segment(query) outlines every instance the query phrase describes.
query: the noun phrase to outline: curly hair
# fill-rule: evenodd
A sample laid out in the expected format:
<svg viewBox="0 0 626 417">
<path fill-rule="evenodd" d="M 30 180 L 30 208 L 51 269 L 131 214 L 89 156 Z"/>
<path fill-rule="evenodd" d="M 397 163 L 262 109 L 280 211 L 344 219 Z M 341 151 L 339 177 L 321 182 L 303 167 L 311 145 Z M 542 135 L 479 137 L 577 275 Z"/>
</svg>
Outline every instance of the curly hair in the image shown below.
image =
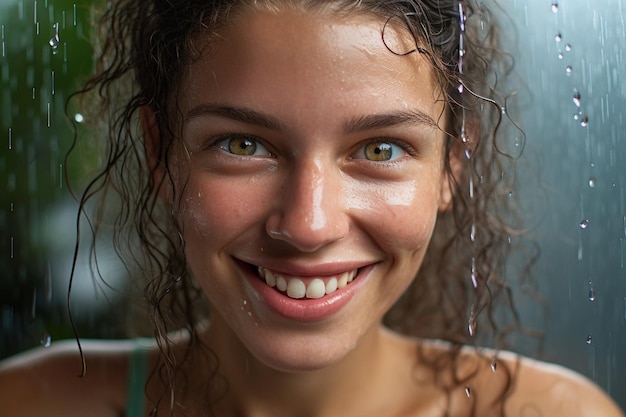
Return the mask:
<svg viewBox="0 0 626 417">
<path fill-rule="evenodd" d="M 409 289 L 385 317 L 386 326 L 409 336 L 445 340 L 453 347 L 436 358 L 420 354 L 435 370 L 454 368 L 463 345 L 477 345 L 477 337 L 499 349 L 507 347 L 507 335 L 518 328 L 517 316 L 506 280 L 506 261 L 516 229 L 510 196 L 515 177 L 507 173 L 518 155 L 507 151 L 500 126 L 503 120 L 509 121 L 505 96 L 497 91 L 499 79 L 510 71 L 511 63 L 507 55 L 500 52 L 500 33 L 491 12 L 477 0 L 168 0 L 119 0 L 111 2 L 102 19 L 100 35 L 96 38 L 97 73 L 78 93 L 104 131 L 103 167 L 87 187 L 80 200 L 81 214 L 87 215 L 87 202 L 97 199 L 99 209 L 91 218 L 94 235 L 98 234 L 109 203 L 115 201 L 114 236 L 116 248 L 130 269 L 145 276 L 145 293 L 157 341 L 163 353 L 159 374 L 173 392 L 173 380 L 181 364 L 172 356 L 170 331 L 184 327 L 190 333 L 189 344 L 199 343 L 196 327 L 209 314 L 186 268 L 183 236 L 171 212 L 158 199 L 158 191 L 167 184 L 178 198 L 183 191 L 175 187 L 169 156 L 177 137 L 179 111 L 175 102 L 184 69 L 205 51 L 193 42 L 195 33 L 212 33 L 229 22 L 241 7 L 275 9 L 287 6 L 310 10 L 328 10 L 334 13 L 369 13 L 379 17 L 389 25 L 406 29 L 415 41 L 415 50 L 390 52 L 401 55 L 416 53 L 427 56 L 446 101 L 449 116 L 446 167 L 454 191 L 451 210 L 440 213 L 425 260 Z M 140 122 L 143 107 L 153 110 L 161 141 L 149 151 L 154 164 L 149 163 Z M 464 164 L 460 171 L 452 168 L 454 155 Z M 501 317 L 496 313 L 502 303 L 510 314 Z M 465 383 L 468 378 L 456 379 L 448 390 Z M 500 397 L 504 400 L 511 384 L 507 384 Z M 213 377 L 219 372 L 216 360 Z"/>
</svg>

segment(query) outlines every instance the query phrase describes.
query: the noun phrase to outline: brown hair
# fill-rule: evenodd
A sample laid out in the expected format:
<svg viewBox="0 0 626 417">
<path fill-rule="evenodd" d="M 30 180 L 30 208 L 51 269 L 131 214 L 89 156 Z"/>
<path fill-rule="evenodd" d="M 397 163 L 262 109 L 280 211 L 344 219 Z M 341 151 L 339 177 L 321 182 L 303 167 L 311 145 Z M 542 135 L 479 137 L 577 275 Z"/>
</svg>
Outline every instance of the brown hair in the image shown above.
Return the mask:
<svg viewBox="0 0 626 417">
<path fill-rule="evenodd" d="M 516 314 L 505 279 L 505 262 L 514 233 L 503 219 L 514 220 L 508 197 L 514 181 L 505 167 L 514 163 L 516 155 L 507 153 L 500 134 L 500 123 L 508 118 L 505 98 L 496 91 L 496 80 L 509 71 L 510 62 L 505 54 L 499 54 L 500 36 L 492 16 L 482 3 L 475 0 L 229 0 L 117 0 L 104 14 L 98 48 L 97 73 L 79 93 L 97 110 L 91 113 L 106 126 L 102 169 L 86 188 L 80 202 L 81 212 L 85 214 L 87 201 L 98 199 L 100 208 L 93 222 L 96 235 L 108 202 L 115 201 L 114 231 L 116 247 L 132 271 L 138 271 L 146 277 L 145 292 L 157 340 L 163 352 L 162 376 L 170 388 L 178 366 L 170 350 L 169 332 L 182 327 L 190 331 L 190 344 L 196 343 L 196 327 L 206 313 L 197 301 L 202 299 L 186 269 L 182 235 L 168 208 L 161 204 L 155 192 L 169 182 L 178 197 L 181 191 L 175 189 L 168 158 L 176 137 L 177 107 L 171 103 L 177 94 L 183 68 L 203 53 L 191 36 L 199 32 L 210 33 L 228 22 L 234 12 L 241 6 L 275 8 L 286 4 L 306 10 L 329 10 L 339 13 L 359 12 L 376 14 L 390 24 L 406 28 L 415 40 L 415 50 L 390 52 L 398 54 L 421 53 L 429 58 L 450 111 L 448 154 L 462 154 L 464 168 L 455 177 L 448 157 L 445 165 L 455 189 L 451 210 L 440 213 L 430 247 L 418 275 L 411 286 L 385 318 L 388 326 L 404 334 L 448 341 L 453 347 L 441 357 L 428 359 L 434 369 L 455 365 L 462 345 L 475 344 L 478 337 L 497 348 L 506 348 L 506 336 L 517 327 Z M 161 138 L 154 156 L 163 174 L 155 175 L 157 167 L 148 165 L 142 130 L 139 126 L 139 112 L 146 106 L 152 108 Z M 498 299 L 503 302 L 510 314 L 502 320 L 497 317 Z M 108 192 L 114 192 L 119 198 L 111 200 Z M 465 382 L 460 379 L 453 382 L 457 386 Z"/>
</svg>

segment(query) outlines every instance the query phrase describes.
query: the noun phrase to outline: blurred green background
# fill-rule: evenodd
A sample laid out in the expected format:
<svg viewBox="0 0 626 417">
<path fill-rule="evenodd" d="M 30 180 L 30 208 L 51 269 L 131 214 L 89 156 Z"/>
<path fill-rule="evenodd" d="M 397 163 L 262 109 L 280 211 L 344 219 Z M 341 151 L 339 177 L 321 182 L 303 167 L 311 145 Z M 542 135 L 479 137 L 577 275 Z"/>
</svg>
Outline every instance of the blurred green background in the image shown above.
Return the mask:
<svg viewBox="0 0 626 417">
<path fill-rule="evenodd" d="M 570 0 L 562 4 L 549 0 L 508 0 L 500 2 L 512 21 L 507 22 L 522 101 L 516 112 L 528 137 L 527 149 L 519 165 L 519 198 L 541 248 L 541 257 L 534 271 L 549 312 L 541 358 L 566 365 L 594 379 L 626 409 L 626 217 L 624 190 L 626 186 L 626 67 L 626 11 L 621 0 L 596 1 Z M 73 138 L 72 126 L 65 116 L 65 101 L 93 71 L 93 50 L 90 44 L 93 1 L 39 0 L 0 0 L 1 49 L 0 67 L 0 359 L 23 350 L 73 336 L 68 323 L 66 303 L 68 278 L 75 244 L 77 208 L 63 177 L 65 169 L 78 190 L 98 163 L 94 149 L 78 148 L 67 167 L 64 158 Z M 128 310 L 126 273 L 106 243 L 100 251 L 102 273 L 114 290 L 91 278 L 88 259 L 80 255 L 73 294 L 73 312 L 82 337 L 124 338 Z M 540 310 L 531 300 L 522 302 L 522 315 L 529 325 L 543 326 Z M 85 126 L 80 108 L 68 111 L 82 135 L 93 134 Z"/>
</svg>

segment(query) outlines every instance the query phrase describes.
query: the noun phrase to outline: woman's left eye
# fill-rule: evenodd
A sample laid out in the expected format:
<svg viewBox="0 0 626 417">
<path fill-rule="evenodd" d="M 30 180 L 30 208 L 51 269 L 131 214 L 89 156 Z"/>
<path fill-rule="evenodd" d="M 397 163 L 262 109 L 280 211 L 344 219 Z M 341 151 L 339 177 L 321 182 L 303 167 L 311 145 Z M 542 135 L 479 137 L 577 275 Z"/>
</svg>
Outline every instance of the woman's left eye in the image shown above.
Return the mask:
<svg viewBox="0 0 626 417">
<path fill-rule="evenodd" d="M 215 146 L 231 154 L 238 156 L 272 156 L 271 152 L 256 139 L 245 135 L 229 135 L 228 137 L 218 141 Z"/>
<path fill-rule="evenodd" d="M 380 140 L 378 141 L 370 142 L 359 148 L 352 156 L 353 159 L 364 159 L 375 162 L 381 162 L 392 161 L 406 155 L 407 153 L 402 147 L 392 142 L 384 140 Z"/>
</svg>

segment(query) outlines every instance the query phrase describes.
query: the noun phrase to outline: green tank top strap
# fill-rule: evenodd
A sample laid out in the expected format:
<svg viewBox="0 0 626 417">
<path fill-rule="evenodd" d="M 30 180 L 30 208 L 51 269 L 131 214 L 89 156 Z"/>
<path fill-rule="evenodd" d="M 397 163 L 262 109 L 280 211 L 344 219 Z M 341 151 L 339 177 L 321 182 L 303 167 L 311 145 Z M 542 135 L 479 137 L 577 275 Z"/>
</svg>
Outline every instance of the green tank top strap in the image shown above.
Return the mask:
<svg viewBox="0 0 626 417">
<path fill-rule="evenodd" d="M 140 417 L 144 416 L 145 404 L 145 388 L 148 372 L 149 353 L 154 341 L 150 339 L 136 339 L 134 348 L 130 356 L 128 369 L 127 386 L 127 401 L 125 417 Z"/>
</svg>

